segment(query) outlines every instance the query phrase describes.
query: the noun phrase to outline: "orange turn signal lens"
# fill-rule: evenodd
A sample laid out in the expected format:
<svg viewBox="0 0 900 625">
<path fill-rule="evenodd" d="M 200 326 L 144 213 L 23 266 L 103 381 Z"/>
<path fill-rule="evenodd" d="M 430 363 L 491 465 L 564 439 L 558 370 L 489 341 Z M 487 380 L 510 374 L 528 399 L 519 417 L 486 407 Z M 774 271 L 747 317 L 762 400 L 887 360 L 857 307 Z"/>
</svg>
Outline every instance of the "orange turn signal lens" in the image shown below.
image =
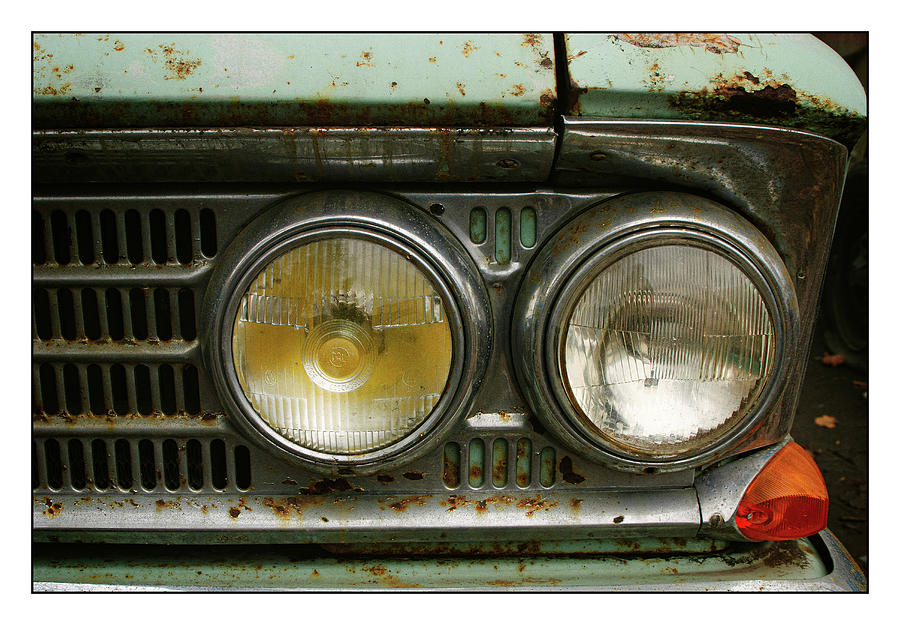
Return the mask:
<svg viewBox="0 0 900 625">
<path fill-rule="evenodd" d="M 827 525 L 828 495 L 822 474 L 811 456 L 797 443 L 791 442 L 775 454 L 748 486 L 737 509 L 736 524 L 741 533 L 752 540 L 792 540 L 812 535 L 824 529 Z"/>
</svg>

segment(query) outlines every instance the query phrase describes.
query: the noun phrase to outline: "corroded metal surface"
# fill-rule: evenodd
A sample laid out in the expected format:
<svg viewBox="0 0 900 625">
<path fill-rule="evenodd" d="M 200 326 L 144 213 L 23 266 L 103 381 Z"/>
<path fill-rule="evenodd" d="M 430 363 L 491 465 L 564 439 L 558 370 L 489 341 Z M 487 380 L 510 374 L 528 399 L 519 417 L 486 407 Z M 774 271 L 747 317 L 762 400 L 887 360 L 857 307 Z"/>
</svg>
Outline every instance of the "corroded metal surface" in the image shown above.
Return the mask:
<svg viewBox="0 0 900 625">
<path fill-rule="evenodd" d="M 835 141 L 804 132 L 755 126 L 715 123 L 583 120 L 565 117 L 561 151 L 557 160 L 558 182 L 567 183 L 609 185 L 614 184 L 648 188 L 687 188 L 706 194 L 738 210 L 758 228 L 778 251 L 791 276 L 799 305 L 799 349 L 790 359 L 805 364 L 843 182 L 847 156 L 846 148 Z M 780 404 L 759 429 L 757 444 L 779 442 L 789 431 L 805 369 L 803 364 L 792 370 Z"/>
<path fill-rule="evenodd" d="M 528 126 L 552 124 L 556 104 L 553 39 L 550 34 L 249 34 L 156 34 L 34 34 L 33 45 L 33 71 L 34 125 L 45 128 L 92 128 L 170 126 L 322 126 L 399 125 L 425 127 Z"/>
<path fill-rule="evenodd" d="M 692 33 L 582 34 L 565 36 L 569 79 L 566 115 L 600 118 L 683 119 L 756 123 L 810 130 L 852 145 L 865 128 L 867 111 L 865 92 L 853 72 L 839 56 L 825 44 L 811 35 L 800 34 Z"/>
<path fill-rule="evenodd" d="M 672 552 L 654 556 L 625 554 L 583 556 L 504 554 L 476 558 L 446 556 L 439 558 L 337 557 L 313 548 L 302 546 L 254 547 L 222 547 L 206 550 L 131 546 L 125 557 L 104 562 L 105 553 L 94 546 L 51 546 L 36 549 L 34 569 L 35 590 L 223 590 L 382 590 L 386 589 L 433 590 L 556 590 L 743 591 L 865 590 L 865 579 L 854 574 L 853 563 L 844 557 L 828 531 L 812 538 L 786 542 L 736 546 L 708 554 Z M 603 544 L 586 540 L 585 548 L 603 554 Z"/>
<path fill-rule="evenodd" d="M 557 135 L 551 128 L 381 128 L 377 127 L 343 128 L 286 127 L 282 128 L 236 128 L 60 131 L 38 130 L 33 133 L 33 170 L 37 179 L 55 182 L 181 182 L 204 181 L 239 182 L 354 182 L 377 181 L 414 182 L 516 182 L 545 180 L 551 172 Z"/>
<path fill-rule="evenodd" d="M 44 541 L 82 540 L 107 542 L 240 543 L 254 542 L 337 543 L 400 541 L 482 540 L 487 527 L 493 540 L 545 540 L 552 534 L 555 539 L 662 537 L 694 537 L 701 523 L 696 495 L 692 488 L 626 492 L 591 491 L 578 493 L 535 491 L 400 494 L 359 492 L 340 478 L 320 493 L 267 496 L 249 493 L 213 495 L 187 494 L 76 495 L 36 494 L 33 499 L 35 538 Z"/>
</svg>

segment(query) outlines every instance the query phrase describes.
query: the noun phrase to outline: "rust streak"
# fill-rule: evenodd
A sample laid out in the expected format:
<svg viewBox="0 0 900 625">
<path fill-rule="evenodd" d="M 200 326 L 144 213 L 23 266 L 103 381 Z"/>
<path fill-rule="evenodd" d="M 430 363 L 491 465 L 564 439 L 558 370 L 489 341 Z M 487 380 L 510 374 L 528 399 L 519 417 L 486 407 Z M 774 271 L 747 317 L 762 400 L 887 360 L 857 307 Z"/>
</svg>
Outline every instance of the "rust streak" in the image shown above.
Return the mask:
<svg viewBox="0 0 900 625">
<path fill-rule="evenodd" d="M 738 38 L 722 33 L 620 33 L 612 36 L 616 39 L 639 47 L 652 48 L 667 48 L 680 46 L 699 47 L 716 54 L 733 53 L 737 52 L 741 42 Z"/>
</svg>

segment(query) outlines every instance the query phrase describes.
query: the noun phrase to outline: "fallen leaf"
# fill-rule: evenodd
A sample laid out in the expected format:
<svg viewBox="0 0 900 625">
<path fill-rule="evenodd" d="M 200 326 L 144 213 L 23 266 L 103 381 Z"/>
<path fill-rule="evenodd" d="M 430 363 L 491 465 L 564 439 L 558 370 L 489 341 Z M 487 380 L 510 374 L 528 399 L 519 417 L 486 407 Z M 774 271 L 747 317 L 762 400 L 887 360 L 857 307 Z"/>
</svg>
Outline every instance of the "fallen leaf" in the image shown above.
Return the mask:
<svg viewBox="0 0 900 625">
<path fill-rule="evenodd" d="M 821 358 L 822 364 L 834 367 L 844 364 L 845 360 L 843 355 L 839 354 L 831 355 L 826 351 L 824 356 Z"/>
<path fill-rule="evenodd" d="M 830 429 L 834 429 L 839 421 L 835 417 L 828 415 L 822 415 L 814 420 L 815 424 L 821 427 L 825 427 Z"/>
</svg>

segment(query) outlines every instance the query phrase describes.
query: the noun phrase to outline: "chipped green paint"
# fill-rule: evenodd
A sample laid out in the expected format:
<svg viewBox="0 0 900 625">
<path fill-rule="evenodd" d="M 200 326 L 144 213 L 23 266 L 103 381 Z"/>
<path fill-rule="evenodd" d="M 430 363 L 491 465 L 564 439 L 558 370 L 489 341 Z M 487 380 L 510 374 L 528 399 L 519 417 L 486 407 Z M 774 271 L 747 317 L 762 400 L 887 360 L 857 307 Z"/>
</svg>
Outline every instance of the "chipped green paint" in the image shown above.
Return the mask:
<svg viewBox="0 0 900 625">
<path fill-rule="evenodd" d="M 33 35 L 33 92 L 35 126 L 44 128 L 172 126 L 176 127 L 264 125 L 317 126 L 375 125 L 434 126 L 515 126 L 546 125 L 553 120 L 556 104 L 553 35 L 491 34 L 179 34 L 53 34 Z"/>
<path fill-rule="evenodd" d="M 470 441 L 468 448 L 468 481 L 469 485 L 475 488 L 479 488 L 484 484 L 485 462 L 485 449 L 483 440 L 477 438 Z"/>
<path fill-rule="evenodd" d="M 867 112 L 865 92 L 851 69 L 836 52 L 815 37 L 804 34 L 682 33 L 678 34 L 581 34 L 565 36 L 570 84 L 569 100 L 566 114 L 581 117 L 604 118 L 680 119 L 758 123 L 809 130 L 852 144 L 864 129 Z"/>
<path fill-rule="evenodd" d="M 495 258 L 497 263 L 502 264 L 509 263 L 511 258 L 512 236 L 511 212 L 509 208 L 503 207 L 496 211 L 495 216 Z"/>
<path fill-rule="evenodd" d="M 486 240 L 487 228 L 487 221 L 485 208 L 477 207 L 470 212 L 470 238 L 473 243 L 480 244 Z"/>
<path fill-rule="evenodd" d="M 808 539 L 790 542 L 735 545 L 727 550 L 702 556 L 690 553 L 669 553 L 658 556 L 596 555 L 588 557 L 540 554 L 526 548 L 508 555 L 477 557 L 408 558 L 404 557 L 361 558 L 345 555 L 336 558 L 314 547 L 295 545 L 207 548 L 144 546 L 134 545 L 125 550 L 94 545 L 49 545 L 37 548 L 33 557 L 33 576 L 41 589 L 54 590 L 53 584 L 86 584 L 73 590 L 180 588 L 188 590 L 215 589 L 321 590 L 340 589 L 465 589 L 476 590 L 514 588 L 587 589 L 601 587 L 624 589 L 634 586 L 649 591 L 657 584 L 686 584 L 685 589 L 790 590 L 795 586 L 778 586 L 788 580 L 827 580 L 828 568 Z M 609 552 L 608 546 L 596 541 L 585 541 L 579 552 Z"/>
</svg>

